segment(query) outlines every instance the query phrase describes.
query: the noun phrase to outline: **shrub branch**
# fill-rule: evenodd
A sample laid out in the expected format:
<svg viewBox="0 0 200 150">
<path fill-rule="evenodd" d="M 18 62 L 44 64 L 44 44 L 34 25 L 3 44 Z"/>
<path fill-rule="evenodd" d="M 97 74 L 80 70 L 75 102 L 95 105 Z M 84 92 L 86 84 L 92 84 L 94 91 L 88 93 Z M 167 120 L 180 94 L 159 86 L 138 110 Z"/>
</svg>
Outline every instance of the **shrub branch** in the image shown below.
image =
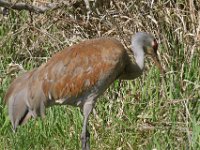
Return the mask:
<svg viewBox="0 0 200 150">
<path fill-rule="evenodd" d="M 39 13 L 43 13 L 49 10 L 58 8 L 59 6 L 59 5 L 54 3 L 46 4 L 48 5 L 38 7 L 38 6 L 31 5 L 27 3 L 21 3 L 23 2 L 15 3 L 9 2 L 4 0 L 0 0 L 0 7 L 11 8 L 11 9 L 20 10 L 18 11 L 22 10 L 26 10 L 32 12 Z"/>
</svg>

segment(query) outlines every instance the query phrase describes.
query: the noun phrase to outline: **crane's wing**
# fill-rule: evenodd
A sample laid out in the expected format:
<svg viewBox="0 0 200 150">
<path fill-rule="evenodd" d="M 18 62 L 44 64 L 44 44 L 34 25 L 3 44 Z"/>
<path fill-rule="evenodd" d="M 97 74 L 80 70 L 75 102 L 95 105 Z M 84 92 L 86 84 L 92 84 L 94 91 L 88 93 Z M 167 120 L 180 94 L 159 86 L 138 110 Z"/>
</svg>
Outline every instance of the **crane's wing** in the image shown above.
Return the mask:
<svg viewBox="0 0 200 150">
<path fill-rule="evenodd" d="M 67 48 L 53 56 L 46 64 L 42 66 L 35 72 L 32 89 L 37 89 L 37 88 L 41 86 L 45 96 L 55 100 L 67 97 L 72 97 L 77 96 L 91 88 L 100 84 L 106 84 L 103 82 L 108 82 L 110 83 L 117 78 L 122 71 L 125 65 L 124 62 L 125 58 L 123 58 L 127 56 L 125 49 L 119 41 L 112 39 L 100 39 L 96 40 L 92 40 L 80 43 L 80 44 Z M 33 90 L 31 91 L 37 91 Z"/>
</svg>

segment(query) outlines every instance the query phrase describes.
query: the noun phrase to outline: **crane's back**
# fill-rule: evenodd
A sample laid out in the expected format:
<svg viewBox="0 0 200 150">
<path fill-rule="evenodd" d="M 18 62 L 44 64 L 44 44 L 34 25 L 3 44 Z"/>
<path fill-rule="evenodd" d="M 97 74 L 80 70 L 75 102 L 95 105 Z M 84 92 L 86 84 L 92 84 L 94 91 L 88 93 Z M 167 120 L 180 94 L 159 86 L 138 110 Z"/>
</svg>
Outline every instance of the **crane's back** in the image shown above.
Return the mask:
<svg viewBox="0 0 200 150">
<path fill-rule="evenodd" d="M 106 38 L 99 39 L 89 40 L 73 46 L 67 48 L 61 51 L 56 54 L 45 64 L 40 67 L 34 72 L 33 76 L 30 81 L 31 88 L 30 93 L 31 97 L 33 97 L 33 101 L 37 101 L 39 97 L 45 98 L 46 103 L 50 104 L 55 102 L 63 104 L 69 104 L 76 105 L 84 98 L 79 99 L 84 95 L 92 90 L 96 89 L 96 92 L 100 94 L 116 79 L 123 70 L 125 65 L 127 54 L 122 44 L 118 41 L 114 39 Z"/>
</svg>

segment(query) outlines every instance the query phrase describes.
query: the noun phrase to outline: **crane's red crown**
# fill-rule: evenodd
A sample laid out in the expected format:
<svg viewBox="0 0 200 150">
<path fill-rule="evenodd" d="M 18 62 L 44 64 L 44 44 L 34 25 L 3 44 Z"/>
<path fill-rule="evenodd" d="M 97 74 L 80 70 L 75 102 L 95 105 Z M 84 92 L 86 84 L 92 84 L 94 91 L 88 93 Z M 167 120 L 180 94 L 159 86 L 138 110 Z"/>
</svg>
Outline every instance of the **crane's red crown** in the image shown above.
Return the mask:
<svg viewBox="0 0 200 150">
<path fill-rule="evenodd" d="M 154 50 L 155 54 L 156 52 L 157 54 L 158 44 L 156 40 L 155 38 L 152 42 L 152 46 Z"/>
</svg>

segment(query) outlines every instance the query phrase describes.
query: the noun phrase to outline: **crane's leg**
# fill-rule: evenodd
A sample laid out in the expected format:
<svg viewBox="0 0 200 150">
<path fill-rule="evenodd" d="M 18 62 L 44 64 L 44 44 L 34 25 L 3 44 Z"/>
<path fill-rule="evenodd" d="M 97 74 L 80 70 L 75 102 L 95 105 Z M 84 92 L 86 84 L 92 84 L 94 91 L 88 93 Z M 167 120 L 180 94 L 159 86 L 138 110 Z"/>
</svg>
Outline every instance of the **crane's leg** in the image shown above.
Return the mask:
<svg viewBox="0 0 200 150">
<path fill-rule="evenodd" d="M 83 125 L 81 137 L 82 143 L 82 150 L 90 150 L 90 140 L 89 142 L 90 138 L 90 134 L 87 128 L 89 116 L 93 108 L 93 104 L 92 103 L 88 103 L 86 102 L 83 107 L 82 111 L 84 119 L 83 121 Z"/>
</svg>

